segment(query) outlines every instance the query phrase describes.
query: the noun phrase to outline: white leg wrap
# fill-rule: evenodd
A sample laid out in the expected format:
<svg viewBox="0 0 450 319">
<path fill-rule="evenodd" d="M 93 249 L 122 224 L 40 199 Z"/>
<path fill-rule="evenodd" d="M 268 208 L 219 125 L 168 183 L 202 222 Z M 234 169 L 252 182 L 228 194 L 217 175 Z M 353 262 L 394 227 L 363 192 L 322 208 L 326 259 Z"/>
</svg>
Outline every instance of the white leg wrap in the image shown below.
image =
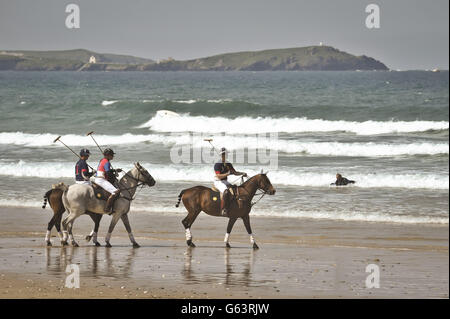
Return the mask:
<svg viewBox="0 0 450 319">
<path fill-rule="evenodd" d="M 108 232 L 105 238 L 105 241 L 108 242 L 109 242 L 111 237 L 111 233 Z"/>
<path fill-rule="evenodd" d="M 192 235 L 190 229 L 191 228 L 186 228 L 185 232 L 186 234 L 186 240 L 190 240 L 192 239 Z"/>
<path fill-rule="evenodd" d="M 229 242 L 229 239 L 230 233 L 226 233 L 225 235 L 224 242 L 227 243 Z"/>
<path fill-rule="evenodd" d="M 70 242 L 74 241 L 73 235 L 71 234 L 69 234 L 69 240 Z"/>
<path fill-rule="evenodd" d="M 63 233 L 62 232 L 58 232 L 58 237 L 59 235 L 60 240 L 63 240 Z"/>
<path fill-rule="evenodd" d="M 135 241 L 135 239 L 132 233 L 130 231 L 129 236 L 129 238 L 132 243 L 136 242 Z"/>
<path fill-rule="evenodd" d="M 89 236 L 93 236 L 95 232 L 93 231 L 95 230 L 92 230 L 89 235 Z"/>
<path fill-rule="evenodd" d="M 67 241 L 68 235 L 68 231 L 63 231 L 63 241 Z"/>
<path fill-rule="evenodd" d="M 255 242 L 255 240 L 253 234 L 250 234 L 250 241 L 253 245 Z"/>
<path fill-rule="evenodd" d="M 46 242 L 50 241 L 51 233 L 51 231 L 47 230 L 45 238 L 45 241 L 48 241 Z"/>
</svg>

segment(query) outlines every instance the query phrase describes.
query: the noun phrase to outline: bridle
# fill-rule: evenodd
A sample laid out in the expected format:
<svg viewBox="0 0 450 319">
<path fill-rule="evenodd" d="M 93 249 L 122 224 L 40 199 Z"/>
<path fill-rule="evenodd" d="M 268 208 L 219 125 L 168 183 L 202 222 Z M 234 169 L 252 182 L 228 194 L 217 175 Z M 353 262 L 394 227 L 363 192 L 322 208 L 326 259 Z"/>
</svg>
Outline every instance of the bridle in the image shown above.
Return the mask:
<svg viewBox="0 0 450 319">
<path fill-rule="evenodd" d="M 269 190 L 268 191 L 269 186 L 267 186 L 267 189 L 262 189 L 258 187 L 257 191 L 261 191 L 262 192 L 258 193 L 255 192 L 254 196 L 261 195 L 257 200 L 250 203 L 251 208 L 252 207 L 257 203 L 267 194 L 268 194 Z M 254 181 L 249 181 L 249 185 L 251 182 L 252 184 L 256 181 L 252 180 Z M 242 175 L 241 177 L 242 183 L 244 178 Z"/>
<path fill-rule="evenodd" d="M 122 178 L 126 176 L 137 182 L 138 183 L 134 186 L 126 188 L 121 188 L 120 186 L 120 182 L 118 183 L 120 192 L 125 191 L 127 191 L 130 196 L 130 198 L 126 197 L 122 195 L 121 198 L 123 198 L 131 202 L 131 201 L 135 199 L 138 193 L 140 192 L 147 182 L 144 182 L 140 180 L 140 176 L 146 176 L 141 172 L 141 168 L 135 165 L 135 166 L 138 171 L 138 177 L 136 178 L 133 176 L 128 173 L 130 172 L 125 172 L 124 176 Z M 136 192 L 134 196 L 132 196 L 130 190 L 138 188 L 139 187 L 140 187 L 138 191 Z"/>
</svg>

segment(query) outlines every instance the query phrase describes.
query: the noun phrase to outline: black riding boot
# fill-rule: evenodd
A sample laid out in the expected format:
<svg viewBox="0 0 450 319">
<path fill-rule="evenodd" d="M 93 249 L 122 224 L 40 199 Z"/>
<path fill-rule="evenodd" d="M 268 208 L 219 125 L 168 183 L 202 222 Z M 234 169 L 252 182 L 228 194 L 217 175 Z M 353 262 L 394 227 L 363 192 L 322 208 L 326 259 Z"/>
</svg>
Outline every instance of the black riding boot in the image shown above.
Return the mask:
<svg viewBox="0 0 450 319">
<path fill-rule="evenodd" d="M 222 216 L 228 217 L 229 208 L 230 196 L 230 192 L 227 188 L 227 190 L 225 190 L 223 194 L 223 198 L 224 204 L 222 212 L 221 211 Z"/>
<path fill-rule="evenodd" d="M 115 200 L 116 200 L 120 193 L 120 192 L 118 189 L 117 191 L 112 194 L 111 194 L 106 203 L 104 210 L 105 213 L 110 213 L 113 211 L 111 211 Z"/>
</svg>

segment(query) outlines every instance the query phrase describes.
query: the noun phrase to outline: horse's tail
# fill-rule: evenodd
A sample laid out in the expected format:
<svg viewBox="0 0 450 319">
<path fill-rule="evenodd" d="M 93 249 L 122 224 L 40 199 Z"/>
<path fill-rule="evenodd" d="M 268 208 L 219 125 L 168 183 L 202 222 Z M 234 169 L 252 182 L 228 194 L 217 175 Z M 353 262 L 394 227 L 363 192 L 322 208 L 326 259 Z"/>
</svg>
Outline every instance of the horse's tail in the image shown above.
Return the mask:
<svg viewBox="0 0 450 319">
<path fill-rule="evenodd" d="M 178 196 L 178 201 L 176 205 L 175 206 L 175 207 L 179 207 L 180 201 L 181 203 L 182 197 L 183 195 L 186 190 L 182 190 Z"/>
<path fill-rule="evenodd" d="M 53 190 L 54 189 L 51 189 L 45 193 L 44 196 L 44 200 L 43 204 L 42 209 L 45 209 L 50 196 Z"/>
</svg>

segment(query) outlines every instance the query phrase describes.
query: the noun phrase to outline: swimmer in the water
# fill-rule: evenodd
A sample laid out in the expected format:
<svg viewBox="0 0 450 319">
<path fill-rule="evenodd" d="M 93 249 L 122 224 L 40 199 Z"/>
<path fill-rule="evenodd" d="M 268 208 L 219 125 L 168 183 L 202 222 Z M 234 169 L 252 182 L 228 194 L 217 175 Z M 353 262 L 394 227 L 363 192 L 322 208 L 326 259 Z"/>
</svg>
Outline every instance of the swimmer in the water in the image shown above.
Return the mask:
<svg viewBox="0 0 450 319">
<path fill-rule="evenodd" d="M 338 173 L 337 175 L 336 173 L 336 180 L 333 184 L 332 182 L 331 185 L 342 186 L 350 184 L 354 184 L 356 182 L 352 180 L 349 180 Z"/>
</svg>

